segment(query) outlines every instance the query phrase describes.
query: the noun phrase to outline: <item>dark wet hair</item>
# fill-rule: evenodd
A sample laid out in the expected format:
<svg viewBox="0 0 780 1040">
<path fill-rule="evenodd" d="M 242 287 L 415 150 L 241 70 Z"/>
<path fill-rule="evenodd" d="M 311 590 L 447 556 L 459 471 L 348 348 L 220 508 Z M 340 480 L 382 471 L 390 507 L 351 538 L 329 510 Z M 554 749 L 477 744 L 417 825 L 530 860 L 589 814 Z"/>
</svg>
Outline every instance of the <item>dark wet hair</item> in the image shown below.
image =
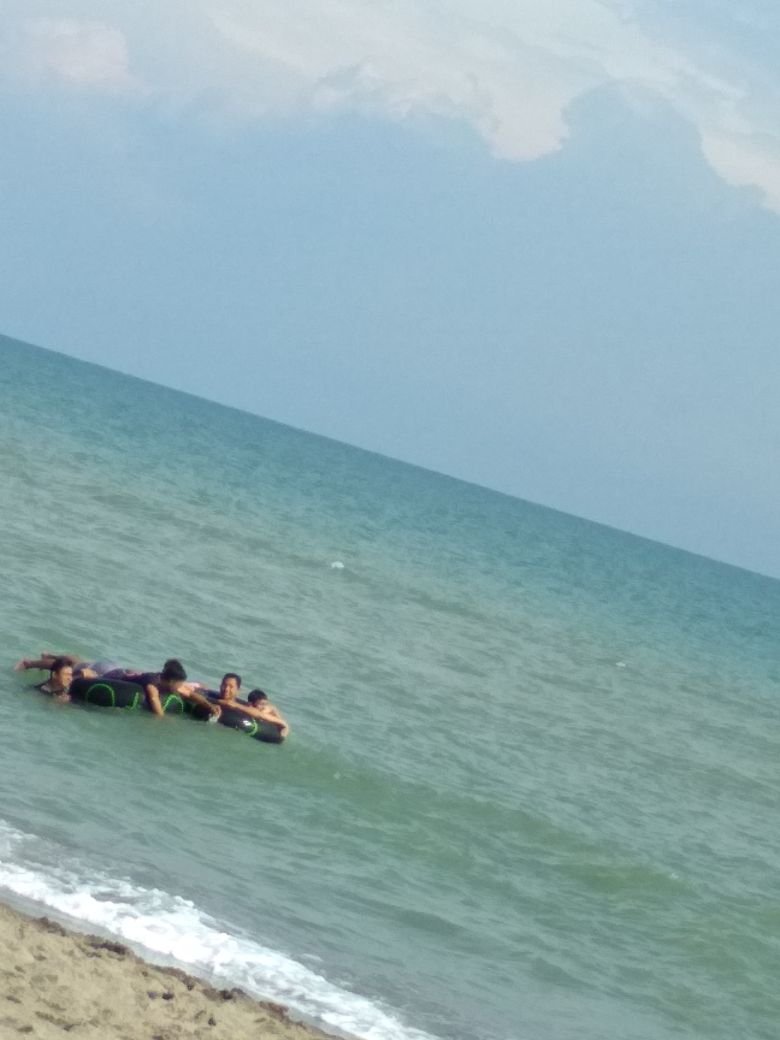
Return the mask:
<svg viewBox="0 0 780 1040">
<path fill-rule="evenodd" d="M 177 659 L 169 659 L 164 663 L 161 675 L 162 680 L 175 681 L 182 681 L 186 680 L 187 676 L 186 672 L 181 662 Z"/>
<path fill-rule="evenodd" d="M 63 667 L 70 666 L 72 667 L 72 662 L 70 658 L 62 656 L 58 656 L 53 660 L 50 666 L 50 675 L 60 671 Z"/>
<path fill-rule="evenodd" d="M 247 700 L 250 705 L 253 705 L 260 701 L 268 700 L 268 695 L 262 690 L 258 688 L 251 691 L 248 696 Z"/>
<path fill-rule="evenodd" d="M 224 683 L 227 679 L 231 678 L 235 679 L 238 687 L 240 688 L 242 680 L 240 675 L 236 673 L 228 672 L 222 678 L 222 683 Z"/>
</svg>

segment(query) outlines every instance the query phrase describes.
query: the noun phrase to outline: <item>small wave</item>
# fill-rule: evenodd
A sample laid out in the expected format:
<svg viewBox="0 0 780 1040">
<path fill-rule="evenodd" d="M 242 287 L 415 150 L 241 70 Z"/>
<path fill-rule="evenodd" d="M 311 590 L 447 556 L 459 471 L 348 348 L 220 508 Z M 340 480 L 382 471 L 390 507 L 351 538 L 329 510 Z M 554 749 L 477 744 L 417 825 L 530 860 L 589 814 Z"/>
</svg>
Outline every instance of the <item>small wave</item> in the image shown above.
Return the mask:
<svg viewBox="0 0 780 1040">
<path fill-rule="evenodd" d="M 434 1040 L 427 1034 L 402 1024 L 392 1012 L 363 997 L 330 983 L 326 978 L 288 956 L 251 939 L 231 933 L 189 901 L 159 889 L 145 889 L 125 879 L 111 878 L 74 861 L 64 862 L 61 849 L 47 848 L 43 840 L 24 834 L 0 820 L 0 889 L 23 901 L 71 920 L 78 927 L 88 926 L 123 940 L 145 958 L 181 967 L 212 982 L 239 987 L 258 999 L 271 999 L 287 1005 L 294 1012 L 334 1031 L 369 1040 Z"/>
</svg>

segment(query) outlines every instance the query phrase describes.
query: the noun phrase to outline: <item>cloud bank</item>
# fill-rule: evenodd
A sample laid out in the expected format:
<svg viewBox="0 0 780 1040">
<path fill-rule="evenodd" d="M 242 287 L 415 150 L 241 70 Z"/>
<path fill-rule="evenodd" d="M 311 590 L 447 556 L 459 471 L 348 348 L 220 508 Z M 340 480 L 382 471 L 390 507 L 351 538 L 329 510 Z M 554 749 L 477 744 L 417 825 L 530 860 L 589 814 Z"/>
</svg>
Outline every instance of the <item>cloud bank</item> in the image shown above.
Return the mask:
<svg viewBox="0 0 780 1040">
<path fill-rule="evenodd" d="M 769 205 L 780 211 L 780 86 L 767 61 L 721 18 L 669 18 L 667 4 L 637 0 L 485 0 L 343 0 L 198 0 L 160 5 L 147 0 L 9 0 L 0 39 L 0 58 L 5 57 L 3 79 L 34 85 L 57 80 L 63 87 L 148 95 L 173 108 L 195 105 L 210 116 L 249 119 L 351 110 L 390 120 L 429 117 L 457 120 L 473 128 L 497 157 L 518 162 L 537 158 L 560 147 L 567 136 L 566 110 L 573 100 L 596 87 L 611 84 L 662 97 L 697 127 L 707 159 L 726 181 L 760 187 Z M 751 24 L 761 39 L 759 10 L 751 23 L 749 3 L 740 24 Z"/>
<path fill-rule="evenodd" d="M 125 89 L 133 84 L 128 69 L 128 55 L 125 39 L 120 31 L 96 22 L 81 22 L 65 19 L 41 18 L 29 20 L 26 25 L 31 66 L 40 74 L 50 73 L 74 84 Z"/>
</svg>

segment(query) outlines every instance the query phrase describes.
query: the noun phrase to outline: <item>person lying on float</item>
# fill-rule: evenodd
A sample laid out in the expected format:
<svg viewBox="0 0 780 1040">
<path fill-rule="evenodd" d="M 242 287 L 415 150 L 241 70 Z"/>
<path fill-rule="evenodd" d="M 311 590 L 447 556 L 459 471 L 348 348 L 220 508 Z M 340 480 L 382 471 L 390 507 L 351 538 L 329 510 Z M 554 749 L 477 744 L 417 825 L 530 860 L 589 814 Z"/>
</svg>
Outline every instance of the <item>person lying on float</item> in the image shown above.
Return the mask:
<svg viewBox="0 0 780 1040">
<path fill-rule="evenodd" d="M 219 719 L 222 709 L 198 691 L 197 684 L 188 683 L 186 672 L 181 662 L 176 659 L 169 659 L 164 664 L 162 670 L 158 673 L 151 672 L 136 674 L 127 673 L 121 677 L 141 686 L 144 690 L 148 708 L 157 716 L 162 716 L 164 712 L 161 700 L 161 695 L 175 694 L 203 708 L 213 719 Z"/>
<path fill-rule="evenodd" d="M 273 723 L 279 726 L 282 738 L 289 734 L 289 725 L 275 706 L 270 701 L 264 691 L 256 689 L 249 694 L 248 703 L 237 699 L 242 680 L 240 674 L 228 672 L 224 675 L 220 683 L 219 697 L 216 703 L 224 707 L 236 709 L 257 720 Z"/>
</svg>

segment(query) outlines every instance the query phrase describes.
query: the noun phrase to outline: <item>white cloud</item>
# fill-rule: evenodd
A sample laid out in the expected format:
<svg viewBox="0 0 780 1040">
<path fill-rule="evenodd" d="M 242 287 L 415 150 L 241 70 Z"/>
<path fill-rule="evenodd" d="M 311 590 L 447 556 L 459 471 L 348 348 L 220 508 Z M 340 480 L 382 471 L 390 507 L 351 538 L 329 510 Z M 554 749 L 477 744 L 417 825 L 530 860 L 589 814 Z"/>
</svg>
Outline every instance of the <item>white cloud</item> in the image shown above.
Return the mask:
<svg viewBox="0 0 780 1040">
<path fill-rule="evenodd" d="M 140 88 L 140 79 L 166 103 L 204 103 L 209 109 L 249 118 L 309 111 L 356 110 L 396 120 L 419 114 L 455 118 L 470 124 L 497 156 L 514 160 L 532 159 L 558 148 L 566 136 L 566 107 L 583 92 L 607 83 L 633 84 L 662 96 L 698 127 L 708 161 L 729 181 L 760 186 L 770 204 L 780 209 L 780 89 L 743 55 L 729 49 L 727 39 L 708 39 L 705 13 L 695 47 L 645 0 L 425 0 L 254 0 L 191 0 L 187 3 L 115 0 L 8 0 L 27 26 L 28 65 L 71 84 L 124 90 Z M 39 16 L 30 22 L 30 7 Z"/>
<path fill-rule="evenodd" d="M 780 139 L 752 132 L 745 135 L 717 129 L 711 131 L 705 129 L 702 134 L 702 144 L 704 153 L 712 165 L 726 181 L 735 185 L 758 187 L 763 191 L 766 203 L 770 208 L 780 213 Z"/>
<path fill-rule="evenodd" d="M 128 51 L 124 35 L 120 30 L 95 21 L 78 21 L 73 19 L 41 17 L 27 20 L 23 25 L 22 45 L 28 71 L 39 77 L 52 76 L 74 85 L 124 90 L 133 88 L 135 84 L 129 70 Z"/>
<path fill-rule="evenodd" d="M 241 82 L 240 102 L 261 111 L 278 104 L 285 108 L 332 107 L 367 109 L 396 119 L 416 113 L 459 118 L 471 124 L 497 156 L 517 160 L 536 158 L 559 147 L 566 135 L 565 111 L 570 102 L 587 90 L 608 83 L 630 84 L 659 94 L 699 128 L 706 157 L 723 177 L 732 183 L 756 185 L 765 192 L 768 204 L 780 209 L 780 180 L 777 84 L 750 84 L 750 64 L 730 52 L 723 41 L 692 49 L 661 35 L 661 25 L 634 17 L 632 3 L 609 0 L 459 0 L 437 3 L 420 0 L 374 1 L 369 8 L 362 0 L 337 0 L 315 3 L 298 0 L 204 0 L 203 5 L 223 44 L 239 62 L 233 67 L 234 83 Z M 262 86 L 272 81 L 273 93 Z"/>
<path fill-rule="evenodd" d="M 557 147 L 567 132 L 563 115 L 566 105 L 583 90 L 598 83 L 601 75 L 587 56 L 572 62 L 565 40 L 558 50 L 549 45 L 558 25 L 567 20 L 560 15 L 544 17 L 524 26 L 515 13 L 510 26 L 498 19 L 475 15 L 475 4 L 455 3 L 441 9 L 417 2 L 375 3 L 370 7 L 351 0 L 326 5 L 274 0 L 258 5 L 238 0 L 224 0 L 206 5 L 220 39 L 241 62 L 243 82 L 242 101 L 263 111 L 270 102 L 294 108 L 351 108 L 399 119 L 415 114 L 459 118 L 473 125 L 498 155 L 518 159 L 534 158 Z M 272 77 L 277 93 L 272 100 L 261 86 Z M 252 79 L 261 89 L 254 93 L 250 86 Z"/>
</svg>

